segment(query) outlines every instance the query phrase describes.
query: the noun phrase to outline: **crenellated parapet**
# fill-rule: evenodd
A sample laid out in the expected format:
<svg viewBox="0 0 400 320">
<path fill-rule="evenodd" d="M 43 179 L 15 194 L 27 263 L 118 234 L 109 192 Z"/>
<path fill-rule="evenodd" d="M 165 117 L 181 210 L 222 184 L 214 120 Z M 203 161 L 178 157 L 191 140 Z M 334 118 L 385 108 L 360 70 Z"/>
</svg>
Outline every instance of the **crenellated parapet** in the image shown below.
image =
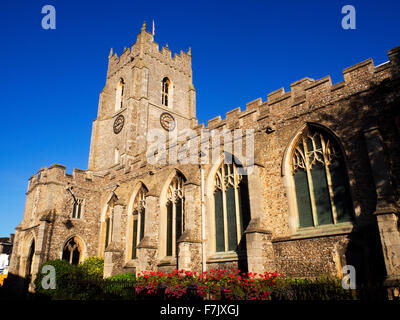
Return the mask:
<svg viewBox="0 0 400 320">
<path fill-rule="evenodd" d="M 199 124 L 192 128 L 199 136 L 205 131 L 219 130 L 220 132 L 227 130 L 242 129 L 244 137 L 246 129 L 252 129 L 256 132 L 266 132 L 273 129 L 274 123 L 288 119 L 310 111 L 310 109 L 324 107 L 362 92 L 368 90 L 373 86 L 387 79 L 399 77 L 399 60 L 400 46 L 388 51 L 389 61 L 379 65 L 375 66 L 371 58 L 343 70 L 344 81 L 334 84 L 329 75 L 317 80 L 307 77 L 294 82 L 290 86 L 290 91 L 286 93 L 283 87 L 267 94 L 267 99 L 258 98 L 247 103 L 244 108 L 238 107 L 225 113 L 225 117 L 217 116 L 211 119 L 206 124 Z M 147 162 L 146 155 L 144 151 L 138 155 L 127 158 L 120 170 L 112 170 L 107 176 L 112 180 L 118 180 L 118 176 L 125 176 L 142 169 L 147 169 L 151 167 Z M 152 41 L 152 35 L 147 33 L 146 37 L 151 40 L 151 54 L 163 56 L 164 59 L 177 59 L 177 56 L 171 58 L 170 52 L 167 46 L 160 51 L 157 44 Z M 178 147 L 184 143 L 178 133 Z M 167 146 L 167 153 L 174 144 Z M 180 54 L 185 57 L 186 53 Z"/>
<path fill-rule="evenodd" d="M 109 56 L 109 63 L 108 67 L 107 78 L 111 77 L 126 65 L 135 60 L 139 60 L 154 59 L 165 64 L 170 66 L 178 71 L 191 75 L 191 49 L 189 48 L 188 52 L 180 51 L 180 53 L 174 53 L 173 55 L 167 44 L 160 49 L 159 43 L 154 42 L 154 36 L 146 30 L 146 24 L 144 24 L 141 31 L 137 36 L 136 42 L 129 48 L 124 48 L 124 50 L 120 57 L 111 49 Z M 140 64 L 141 67 L 143 65 L 143 61 Z"/>
<path fill-rule="evenodd" d="M 90 187 L 91 185 L 95 187 L 96 186 L 102 183 L 102 178 L 99 176 L 88 170 L 85 170 L 74 168 L 72 174 L 67 174 L 65 166 L 58 164 L 54 164 L 48 167 L 43 167 L 35 174 L 29 179 L 28 186 L 27 194 L 31 192 L 37 185 L 48 185 L 52 184 L 66 186 L 83 186 Z"/>
<path fill-rule="evenodd" d="M 283 118 L 303 111 L 301 107 L 314 108 L 322 107 L 367 90 L 386 79 L 395 78 L 399 76 L 399 60 L 400 46 L 388 51 L 389 61 L 375 67 L 371 58 L 349 67 L 343 70 L 343 75 L 344 81 L 334 84 L 329 75 L 317 80 L 309 78 L 304 78 L 295 82 L 290 85 L 291 91 L 287 92 L 282 88 L 272 92 L 267 95 L 267 103 L 269 107 L 270 113 L 274 118 Z"/>
</svg>

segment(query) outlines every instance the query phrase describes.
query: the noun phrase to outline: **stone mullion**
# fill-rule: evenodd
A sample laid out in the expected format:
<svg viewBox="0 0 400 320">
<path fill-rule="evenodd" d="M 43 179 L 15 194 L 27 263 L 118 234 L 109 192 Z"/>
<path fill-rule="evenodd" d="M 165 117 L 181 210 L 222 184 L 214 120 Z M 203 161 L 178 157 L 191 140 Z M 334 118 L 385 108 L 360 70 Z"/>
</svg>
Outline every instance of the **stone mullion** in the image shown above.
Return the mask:
<svg viewBox="0 0 400 320">
<path fill-rule="evenodd" d="M 135 229 L 134 231 L 135 219 L 136 221 L 136 239 L 132 239 L 136 241 L 136 251 L 139 244 L 139 237 L 138 233 L 139 225 L 139 214 L 136 214 L 136 218 L 134 214 L 133 216 L 132 223 L 131 233 L 132 231 L 132 238 L 134 235 Z M 137 251 L 135 255 L 136 257 L 137 255 Z M 133 247 L 132 249 L 132 253 L 133 253 Z M 132 254 L 130 255 L 132 256 Z"/>
<path fill-rule="evenodd" d="M 324 167 L 326 175 L 329 193 L 329 197 L 331 206 L 331 212 L 333 219 L 334 224 L 338 223 L 337 222 L 337 213 L 336 208 L 334 202 L 334 196 L 331 177 L 326 156 L 326 148 L 325 141 L 322 136 L 320 136 L 321 140 L 322 148 L 324 163 Z"/>
<path fill-rule="evenodd" d="M 229 236 L 228 231 L 227 212 L 227 205 L 226 194 L 225 175 L 224 167 L 223 164 L 221 168 L 222 174 L 222 198 L 223 214 L 224 234 L 224 240 L 225 250 L 223 251 L 228 251 L 229 246 L 228 237 Z"/>
<path fill-rule="evenodd" d="M 172 256 L 176 256 L 176 219 L 176 205 L 175 198 L 173 202 L 172 200 Z"/>
<path fill-rule="evenodd" d="M 136 227 L 136 236 L 137 234 L 136 241 L 136 245 L 137 247 L 140 241 L 141 235 L 140 233 L 141 229 L 141 227 L 140 229 L 141 221 L 141 208 L 139 208 L 139 210 L 137 212 L 136 218 L 137 222 Z"/>
<path fill-rule="evenodd" d="M 241 236 L 241 221 L 240 216 L 239 199 L 238 188 L 239 184 L 238 177 L 236 173 L 236 168 L 237 167 L 233 166 L 234 181 L 235 199 L 234 198 L 235 202 L 236 222 L 237 240 L 237 244 L 241 243 L 240 242 Z"/>
<path fill-rule="evenodd" d="M 318 223 L 316 207 L 315 199 L 314 195 L 313 182 L 312 178 L 310 165 L 309 163 L 308 150 L 306 142 L 303 135 L 302 140 L 303 138 L 303 142 L 305 161 L 306 171 L 307 173 L 308 185 L 310 196 L 312 211 L 313 220 L 313 224 L 315 227 Z"/>
</svg>

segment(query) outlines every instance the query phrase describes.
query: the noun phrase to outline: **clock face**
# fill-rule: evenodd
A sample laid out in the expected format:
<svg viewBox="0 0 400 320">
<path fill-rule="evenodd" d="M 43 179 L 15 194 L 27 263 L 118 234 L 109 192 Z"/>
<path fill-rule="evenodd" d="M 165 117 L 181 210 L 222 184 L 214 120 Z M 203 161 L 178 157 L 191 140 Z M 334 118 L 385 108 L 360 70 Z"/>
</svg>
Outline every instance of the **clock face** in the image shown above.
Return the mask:
<svg viewBox="0 0 400 320">
<path fill-rule="evenodd" d="M 165 112 L 161 114 L 160 119 L 160 123 L 163 128 L 167 131 L 172 131 L 174 130 L 176 125 L 174 117 L 170 114 L 166 112 Z"/>
<path fill-rule="evenodd" d="M 124 117 L 123 115 L 119 115 L 115 120 L 114 122 L 113 129 L 115 134 L 118 134 L 122 129 L 124 125 Z"/>
</svg>

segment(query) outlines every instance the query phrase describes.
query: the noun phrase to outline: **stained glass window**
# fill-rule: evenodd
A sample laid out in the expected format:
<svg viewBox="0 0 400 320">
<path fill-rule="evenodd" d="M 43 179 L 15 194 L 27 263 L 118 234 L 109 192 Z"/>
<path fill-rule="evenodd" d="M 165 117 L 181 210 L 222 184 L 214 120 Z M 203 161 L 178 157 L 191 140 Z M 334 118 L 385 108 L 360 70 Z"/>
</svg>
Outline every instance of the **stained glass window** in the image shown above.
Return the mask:
<svg viewBox="0 0 400 320">
<path fill-rule="evenodd" d="M 172 181 L 169 186 L 167 192 L 167 203 L 166 201 L 167 216 L 166 253 L 167 256 L 175 256 L 177 252 L 177 242 L 179 238 L 183 233 L 185 229 L 185 223 L 184 214 L 185 210 L 184 205 L 184 181 L 181 176 L 177 175 Z"/>
<path fill-rule="evenodd" d="M 138 192 L 135 198 L 133 208 L 133 224 L 132 250 L 131 258 L 136 260 L 137 254 L 137 246 L 144 236 L 145 228 L 145 221 L 146 199 L 146 195 L 147 191 L 143 185 Z"/>
<path fill-rule="evenodd" d="M 214 204 L 215 238 L 215 244 L 216 252 L 235 251 L 239 249 L 239 244 L 244 242 L 243 234 L 250 221 L 250 212 L 248 191 L 247 182 L 247 177 L 238 174 L 237 167 L 235 163 L 221 165 L 218 170 L 214 180 Z"/>
<path fill-rule="evenodd" d="M 296 195 L 298 216 L 298 224 L 300 228 L 334 224 L 350 220 L 353 212 L 348 185 L 347 176 L 343 156 L 339 147 L 336 141 L 321 130 L 312 127 L 308 127 L 299 138 L 293 153 L 292 162 L 292 171 L 294 179 Z"/>
</svg>

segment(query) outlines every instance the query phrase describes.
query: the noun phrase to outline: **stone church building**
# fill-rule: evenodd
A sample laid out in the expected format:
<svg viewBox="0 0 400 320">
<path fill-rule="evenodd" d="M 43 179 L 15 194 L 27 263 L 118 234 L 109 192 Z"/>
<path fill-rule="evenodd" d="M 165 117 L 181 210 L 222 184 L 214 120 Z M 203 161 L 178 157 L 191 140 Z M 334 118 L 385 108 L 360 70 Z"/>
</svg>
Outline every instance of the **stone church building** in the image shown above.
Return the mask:
<svg viewBox="0 0 400 320">
<path fill-rule="evenodd" d="M 100 93 L 97 118 L 93 121 L 88 170 L 75 169 L 67 175 L 65 166 L 57 164 L 42 168 L 29 179 L 24 215 L 16 230 L 10 273 L 28 279 L 37 273 L 41 264 L 48 260 L 63 259 L 75 264 L 93 255 L 105 258 L 104 276 L 144 270 L 170 271 L 178 268 L 200 272 L 214 268 L 236 268 L 251 272 L 278 272 L 297 277 L 341 276 L 344 265 L 354 265 L 358 283 L 393 283 L 400 279 L 400 235 L 399 231 L 400 173 L 400 46 L 388 51 L 388 61 L 376 67 L 371 58 L 343 70 L 344 81 L 333 84 L 329 76 L 317 80 L 304 78 L 291 84 L 289 93 L 282 88 L 268 94 L 266 101 L 259 98 L 226 113 L 225 119 L 218 116 L 208 121 L 207 125 L 199 124 L 196 117 L 196 93 L 192 79 L 191 50 L 172 55 L 167 46 L 160 49 L 144 24 L 134 44 L 118 56 L 111 49 L 105 86 Z M 215 131 L 231 133 L 235 141 L 243 142 L 243 150 L 254 146 L 252 167 L 246 172 L 246 158 L 234 148 L 224 148 L 233 141 L 222 139 L 210 145 L 210 137 L 201 133 Z M 158 161 L 149 161 L 150 135 L 163 133 L 178 139 L 167 139 L 165 147 L 153 152 Z M 198 142 L 199 158 L 198 163 L 179 161 L 189 152 L 196 149 L 193 140 Z M 191 139 L 186 133 L 198 133 L 197 140 Z M 213 153 L 213 161 L 204 161 Z M 248 132 L 252 132 L 252 139 L 248 139 Z"/>
</svg>

